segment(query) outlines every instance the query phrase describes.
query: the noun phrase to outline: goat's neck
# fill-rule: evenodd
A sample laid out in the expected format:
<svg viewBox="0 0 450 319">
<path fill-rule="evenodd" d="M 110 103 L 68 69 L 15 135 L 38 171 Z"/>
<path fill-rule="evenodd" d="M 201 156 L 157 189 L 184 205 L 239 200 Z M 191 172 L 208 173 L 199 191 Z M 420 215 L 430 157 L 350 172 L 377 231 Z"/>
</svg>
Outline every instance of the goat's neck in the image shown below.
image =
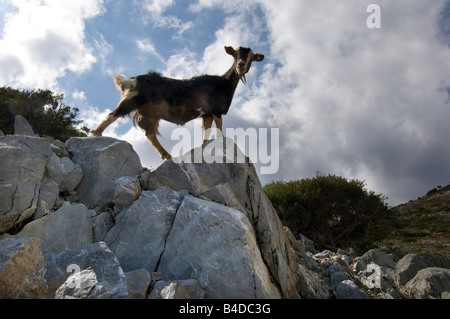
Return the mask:
<svg viewBox="0 0 450 319">
<path fill-rule="evenodd" d="M 233 65 L 223 76 L 226 79 L 230 81 L 230 86 L 232 90 L 233 95 L 234 93 L 234 92 L 239 82 L 240 78 L 241 77 L 237 74 Z"/>
</svg>

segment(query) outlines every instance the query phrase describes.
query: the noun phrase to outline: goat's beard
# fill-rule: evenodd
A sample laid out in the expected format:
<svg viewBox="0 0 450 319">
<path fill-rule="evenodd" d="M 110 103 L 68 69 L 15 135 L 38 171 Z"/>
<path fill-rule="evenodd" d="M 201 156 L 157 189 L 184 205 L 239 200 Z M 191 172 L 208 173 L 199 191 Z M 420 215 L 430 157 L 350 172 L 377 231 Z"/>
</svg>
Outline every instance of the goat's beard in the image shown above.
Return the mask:
<svg viewBox="0 0 450 319">
<path fill-rule="evenodd" d="M 241 74 L 243 75 L 240 75 L 240 79 L 245 86 L 246 84 L 246 79 L 245 74 Z"/>
</svg>

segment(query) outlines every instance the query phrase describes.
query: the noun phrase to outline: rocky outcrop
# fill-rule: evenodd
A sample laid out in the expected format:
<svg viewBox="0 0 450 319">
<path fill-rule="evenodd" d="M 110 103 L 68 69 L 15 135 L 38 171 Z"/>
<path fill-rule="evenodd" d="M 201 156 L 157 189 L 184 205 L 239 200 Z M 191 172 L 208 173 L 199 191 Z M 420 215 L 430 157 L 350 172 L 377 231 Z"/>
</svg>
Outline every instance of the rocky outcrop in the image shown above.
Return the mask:
<svg viewBox="0 0 450 319">
<path fill-rule="evenodd" d="M 164 251 L 159 262 L 157 271 L 162 273 L 168 280 L 187 279 L 192 278 L 197 280 L 199 284 L 206 292 L 208 298 L 219 299 L 233 298 L 244 299 L 252 299 L 281 298 L 280 293 L 270 277 L 269 272 L 261 256 L 252 227 L 245 215 L 239 211 L 216 203 L 200 199 L 187 195 L 183 199 L 167 239 Z M 222 284 L 228 282 L 227 286 Z"/>
<path fill-rule="evenodd" d="M 377 298 L 447 298 L 450 294 L 448 271 L 450 261 L 439 255 L 418 256 L 406 254 L 397 250 L 372 250 L 357 258 L 352 252 L 341 250 L 316 252 L 313 242 L 301 235 L 298 240 L 281 223 L 275 210 L 263 191 L 254 167 L 228 139 L 217 139 L 191 151 L 180 158 L 167 161 L 154 171 L 143 170 L 137 155 L 128 143 L 107 137 L 73 138 L 66 143 L 31 135 L 20 118 L 17 125 L 22 135 L 0 136 L 0 197 L 0 298 L 30 298 L 99 299 L 150 298 L 154 299 L 187 298 L 201 299 L 208 298 L 246 299 L 255 298 L 323 298 L 354 299 Z M 192 160 L 206 149 L 215 156 L 215 162 Z"/>
<path fill-rule="evenodd" d="M 52 153 L 50 143 L 47 139 L 25 136 L 11 136 L 7 135 L 0 138 L 0 201 L 2 204 L 0 207 L 0 234 L 12 229 L 33 216 L 38 204 L 40 187 L 44 176 L 46 165 Z"/>
<path fill-rule="evenodd" d="M 106 205 L 112 203 L 114 194 L 114 181 L 124 176 L 130 176 L 139 175 L 143 170 L 138 156 L 129 143 L 112 138 L 106 137 L 93 137 L 89 138 L 70 138 L 66 143 L 68 152 L 71 153 L 72 161 L 80 165 L 83 171 L 84 175 L 76 190 L 79 201 L 83 203 L 90 209 L 94 209 L 98 211 L 104 209 Z"/>
<path fill-rule="evenodd" d="M 47 265 L 47 270 L 45 276 L 48 286 L 48 297 L 54 296 L 58 289 L 62 287 L 56 296 L 61 299 L 80 298 L 86 297 L 92 299 L 98 298 L 117 299 L 127 298 L 128 294 L 125 275 L 115 255 L 104 242 L 99 242 L 75 248 L 71 250 L 65 250 L 58 252 L 44 255 Z M 96 289 L 95 293 L 86 295 L 90 289 Z M 90 269 L 82 274 L 78 274 L 83 270 Z"/>
<path fill-rule="evenodd" d="M 44 277 L 46 263 L 40 248 L 40 240 L 36 238 L 25 238 L 20 240 L 12 239 L 4 239 L 0 241 L 0 299 L 24 299 L 40 298 L 44 297 L 47 292 L 47 284 Z"/>
<path fill-rule="evenodd" d="M 410 292 L 415 298 L 422 299 L 450 299 L 450 293 L 449 289 L 450 285 L 450 269 L 439 268 L 435 267 L 431 267 L 429 268 L 425 268 L 420 270 L 406 285 Z"/>
<path fill-rule="evenodd" d="M 24 117 L 20 116 L 21 115 L 17 115 L 15 116 L 14 129 L 15 135 L 32 136 L 34 136 L 34 134 L 33 130 L 31 126 Z"/>
<path fill-rule="evenodd" d="M 83 203 L 64 206 L 53 212 L 41 218 L 35 220 L 27 224 L 18 234 L 11 236 L 17 238 L 34 237 L 42 239 L 42 250 L 44 254 L 56 252 L 75 248 L 87 244 L 92 243 L 92 217 L 94 212 L 88 210 Z"/>
<path fill-rule="evenodd" d="M 162 186 L 167 186 L 177 190 L 188 190 L 192 195 L 230 207 L 234 208 L 243 213 L 251 223 L 263 259 L 275 284 L 279 286 L 281 294 L 286 298 L 299 298 L 297 287 L 301 275 L 299 273 L 296 252 L 292 247 L 288 237 L 280 220 L 270 201 L 263 191 L 254 166 L 247 160 L 242 164 L 237 159 L 243 157 L 235 144 L 224 139 L 218 139 L 203 147 L 209 147 L 215 150 L 217 154 L 224 154 L 223 160 L 208 164 L 204 163 L 196 164 L 194 158 L 195 154 L 202 153 L 195 149 L 184 156 L 189 161 L 178 163 L 174 161 L 168 161 L 162 164 L 157 170 L 143 174 L 143 181 L 145 186 L 150 189 L 155 189 Z M 226 154 L 234 154 L 235 158 L 227 158 Z M 233 150 L 227 150 L 227 145 L 232 145 Z"/>
</svg>

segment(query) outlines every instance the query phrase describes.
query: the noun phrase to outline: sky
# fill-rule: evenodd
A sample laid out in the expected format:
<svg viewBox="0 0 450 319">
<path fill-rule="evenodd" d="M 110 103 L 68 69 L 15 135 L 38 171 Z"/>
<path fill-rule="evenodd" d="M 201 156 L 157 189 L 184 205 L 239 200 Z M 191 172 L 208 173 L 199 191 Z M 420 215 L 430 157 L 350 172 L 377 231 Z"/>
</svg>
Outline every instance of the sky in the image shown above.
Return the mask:
<svg viewBox="0 0 450 319">
<path fill-rule="evenodd" d="M 286 181 L 314 177 L 317 172 L 366 181 L 368 190 L 385 195 L 392 206 L 417 198 L 438 185 L 447 185 L 450 180 L 450 1 L 446 0 L 278 0 L 219 1 L 215 0 L 0 0 L 0 84 L 19 89 L 42 88 L 65 94 L 65 104 L 81 109 L 79 117 L 89 129 L 94 129 L 117 105 L 121 97 L 113 82 L 113 76 L 119 73 L 131 77 L 153 70 L 165 76 L 181 79 L 203 74 L 222 75 L 232 66 L 233 58 L 225 53 L 224 46 L 249 47 L 256 53 L 265 54 L 264 62 L 253 63 L 247 78 L 247 85 L 239 83 L 229 113 L 223 117 L 224 128 L 241 128 L 258 132 L 256 143 L 268 138 L 271 143 L 270 149 L 279 162 L 275 173 L 258 170 L 262 184 L 282 180 Z M 130 118 L 123 118 L 112 125 L 102 134 L 129 141 L 139 155 L 143 166 L 154 169 L 163 162 L 140 129 L 133 127 Z M 169 152 L 178 141 L 172 138 L 176 125 L 162 121 L 160 125 L 161 143 Z M 189 132 L 198 132 L 202 121 L 198 119 L 185 124 Z M 264 166 L 264 158 L 252 153 L 256 168 Z M 250 147 L 243 142 L 240 146 L 250 153 Z"/>
</svg>

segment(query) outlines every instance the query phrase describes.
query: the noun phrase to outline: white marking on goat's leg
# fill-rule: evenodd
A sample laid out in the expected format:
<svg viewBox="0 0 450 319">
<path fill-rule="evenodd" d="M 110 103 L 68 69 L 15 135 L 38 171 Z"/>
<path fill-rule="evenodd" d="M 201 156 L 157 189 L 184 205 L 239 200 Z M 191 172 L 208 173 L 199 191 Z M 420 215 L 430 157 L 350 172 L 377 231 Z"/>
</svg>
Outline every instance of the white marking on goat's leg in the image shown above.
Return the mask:
<svg viewBox="0 0 450 319">
<path fill-rule="evenodd" d="M 170 154 L 165 150 L 159 142 L 156 136 L 156 133 L 152 133 L 150 134 L 146 134 L 146 136 L 150 141 L 152 145 L 158 152 L 161 155 L 162 159 L 169 160 L 172 158 Z"/>
<path fill-rule="evenodd" d="M 222 122 L 222 117 L 220 116 L 213 115 L 214 121 L 216 125 L 217 131 L 217 137 L 223 137 Z"/>
<path fill-rule="evenodd" d="M 118 117 L 113 115 L 113 112 L 111 112 L 105 120 L 95 129 L 91 132 L 93 136 L 102 136 L 102 133 L 107 127 L 118 119 Z"/>
<path fill-rule="evenodd" d="M 213 117 L 203 117 L 203 144 L 207 141 L 209 140 L 211 132 L 211 128 L 213 120 Z"/>
</svg>

